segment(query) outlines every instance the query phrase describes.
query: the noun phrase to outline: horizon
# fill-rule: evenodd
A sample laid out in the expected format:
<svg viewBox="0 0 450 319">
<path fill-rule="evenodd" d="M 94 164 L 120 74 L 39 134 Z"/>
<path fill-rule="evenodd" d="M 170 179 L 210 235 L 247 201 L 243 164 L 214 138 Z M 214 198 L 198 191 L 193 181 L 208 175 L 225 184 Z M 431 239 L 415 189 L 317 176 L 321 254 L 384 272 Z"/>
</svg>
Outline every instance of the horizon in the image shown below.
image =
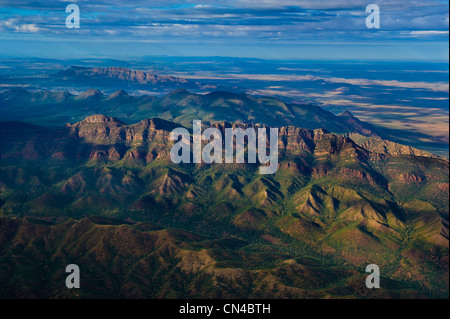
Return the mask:
<svg viewBox="0 0 450 319">
<path fill-rule="evenodd" d="M 34 55 L 27 56 L 25 55 L 9 55 L 0 53 L 0 60 L 10 59 L 19 60 L 51 60 L 61 62 L 80 62 L 87 59 L 98 60 L 92 62 L 102 62 L 108 60 L 112 60 L 118 62 L 128 62 L 143 61 L 147 59 L 167 58 L 174 59 L 200 59 L 204 58 L 234 60 L 246 60 L 278 62 L 282 63 L 287 62 L 299 63 L 303 62 L 326 63 L 333 63 L 342 64 L 346 63 L 351 64 L 378 64 L 401 63 L 426 64 L 446 64 L 450 67 L 448 59 L 436 59 L 431 61 L 426 59 L 409 59 L 407 58 L 386 60 L 388 59 L 342 59 L 338 60 L 330 58 L 331 59 L 319 58 L 288 58 L 284 59 L 274 58 L 263 58 L 247 56 L 207 55 L 165 55 L 161 54 L 149 55 L 111 57 L 95 55 L 82 57 L 76 56 L 64 58 L 50 57 L 45 57 Z M 85 65 L 70 64 L 70 66 L 75 66 L 85 67 Z M 132 66 L 118 66 L 132 69 Z"/>
</svg>

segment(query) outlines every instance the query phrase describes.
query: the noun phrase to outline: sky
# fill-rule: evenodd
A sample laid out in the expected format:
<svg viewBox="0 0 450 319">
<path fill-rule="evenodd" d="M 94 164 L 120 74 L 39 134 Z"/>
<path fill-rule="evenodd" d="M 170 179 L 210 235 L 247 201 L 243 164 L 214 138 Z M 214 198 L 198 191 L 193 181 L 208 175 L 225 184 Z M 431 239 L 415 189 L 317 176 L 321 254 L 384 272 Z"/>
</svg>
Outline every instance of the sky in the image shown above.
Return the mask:
<svg viewBox="0 0 450 319">
<path fill-rule="evenodd" d="M 328 1 L 308 0 L 227 0 L 218 1 L 200 0 L 195 1 L 163 0 L 148 1 L 110 0 L 48 0 L 44 1 L 10 0 L 0 0 L 0 56 L 17 57 L 63 58 L 98 57 L 123 59 L 152 55 L 187 56 L 226 56 L 289 60 L 374 60 L 393 61 L 403 60 L 424 61 L 448 61 L 449 19 L 449 1 L 371 0 L 332 0 Z M 380 7 L 380 29 L 367 29 L 366 24 L 366 6 L 373 3 Z M 69 13 L 65 12 L 66 6 L 73 3 L 80 7 L 80 29 L 67 29 L 65 22 Z"/>
</svg>

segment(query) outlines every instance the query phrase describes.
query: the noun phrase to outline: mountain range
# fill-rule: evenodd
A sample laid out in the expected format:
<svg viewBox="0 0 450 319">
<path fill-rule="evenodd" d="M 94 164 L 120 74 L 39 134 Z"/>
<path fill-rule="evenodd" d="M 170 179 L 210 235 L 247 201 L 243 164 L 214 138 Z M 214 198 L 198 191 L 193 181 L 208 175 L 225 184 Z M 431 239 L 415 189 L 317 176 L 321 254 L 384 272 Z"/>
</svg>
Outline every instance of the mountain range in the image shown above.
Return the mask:
<svg viewBox="0 0 450 319">
<path fill-rule="evenodd" d="M 45 127 L 19 122 L 0 122 L 0 257 L 2 268 L 0 296 L 73 298 L 80 297 L 241 298 L 255 297 L 274 298 L 448 298 L 449 161 L 445 159 L 371 136 L 353 133 L 357 143 L 349 135 L 337 135 L 322 128 L 308 129 L 294 123 L 308 123 L 310 113 L 298 106 L 288 106 L 276 100 L 223 93 L 196 95 L 183 91 L 177 91 L 157 101 L 160 114 L 167 112 L 173 117 L 178 114 L 173 99 L 187 111 L 193 104 L 200 110 L 220 100 L 219 113 L 231 120 L 235 114 L 247 114 L 249 121 L 213 121 L 209 124 L 223 131 L 227 127 L 248 127 L 256 125 L 257 118 L 279 125 L 282 120 L 293 121 L 279 127 L 279 169 L 275 175 L 259 175 L 257 164 L 173 164 L 168 156 L 173 142 L 169 138 L 170 131 L 191 117 L 176 116 L 178 123 L 159 118 L 143 119 L 131 125 L 107 115 L 95 114 L 60 128 Z M 70 262 L 84 269 L 88 288 L 76 296 L 63 289 L 63 264 Z M 77 100 L 96 99 L 99 103 L 116 98 L 133 99 L 121 91 L 112 97 L 89 91 L 81 97 L 58 93 L 22 93 L 24 98 L 34 97 L 33 101 L 71 99 L 75 105 Z M 367 290 L 364 285 L 366 264 L 379 264 L 384 289 Z M 304 115 L 304 120 L 279 116 L 279 112 Z M 331 122 L 352 117 L 347 112 L 339 117 L 324 117 Z M 274 111 L 269 114 L 258 114 L 258 105 Z M 255 109 L 239 108 L 242 101 Z M 144 96 L 153 104 L 157 99 Z M 40 276 L 30 276 L 40 270 Z"/>
<path fill-rule="evenodd" d="M 229 109 L 212 109 L 205 105 L 199 110 L 195 98 L 177 101 L 172 100 L 175 109 L 165 114 L 159 114 L 158 110 L 147 110 L 145 105 L 148 101 L 121 99 L 131 110 L 131 115 L 122 109 L 122 113 L 112 111 L 107 102 L 101 107 L 90 106 L 95 102 L 95 95 L 114 96 L 120 92 L 129 94 L 133 97 L 152 96 L 157 100 L 150 107 L 160 108 L 159 101 L 175 90 L 187 90 L 198 95 L 207 95 L 213 92 L 223 95 L 227 94 L 244 95 L 257 99 L 265 98 L 267 94 L 272 95 L 277 93 L 269 87 L 275 85 L 288 92 L 295 92 L 295 97 L 279 95 L 283 101 L 265 103 L 269 107 L 280 102 L 288 106 L 297 105 L 299 109 L 295 108 L 289 111 L 276 110 L 279 117 L 287 116 L 288 121 L 293 116 L 303 120 L 305 112 L 311 113 L 307 123 L 288 123 L 282 120 L 282 125 L 296 125 L 301 127 L 318 128 L 307 126 L 315 123 L 317 115 L 321 120 L 324 114 L 317 114 L 325 110 L 339 114 L 349 110 L 375 125 L 364 123 L 365 129 L 383 138 L 448 157 L 448 138 L 445 134 L 445 128 L 437 127 L 435 132 L 403 125 L 408 122 L 425 121 L 428 111 L 423 110 L 418 113 L 417 118 L 413 117 L 414 112 L 408 112 L 398 117 L 391 118 L 395 111 L 395 107 L 386 114 L 377 109 L 369 110 L 379 103 L 388 105 L 392 102 L 385 98 L 397 99 L 396 103 L 404 104 L 403 94 L 412 94 L 411 99 L 418 99 L 423 102 L 424 97 L 417 97 L 418 92 L 389 92 L 378 92 L 379 88 L 371 87 L 372 92 L 367 92 L 368 87 L 362 90 L 352 87 L 345 88 L 320 81 L 314 82 L 313 88 L 304 87 L 299 83 L 309 83 L 304 81 L 292 83 L 289 77 L 278 76 L 276 82 L 264 81 L 253 81 L 251 74 L 247 80 L 243 78 L 239 81 L 223 81 L 214 77 L 202 80 L 189 80 L 183 77 L 167 75 L 171 70 L 160 71 L 165 65 L 156 64 L 151 67 L 147 64 L 138 69 L 126 68 L 129 64 L 116 61 L 105 62 L 105 67 L 94 66 L 82 60 L 56 64 L 45 64 L 51 61 L 41 61 L 36 68 L 5 68 L 0 77 L 0 93 L 12 87 L 23 88 L 35 93 L 48 91 L 66 95 L 65 90 L 76 95 L 81 95 L 77 102 L 82 105 L 82 98 L 94 94 L 92 101 L 85 101 L 88 105 L 84 110 L 84 104 L 71 115 L 61 111 L 70 106 L 65 104 L 72 103 L 71 98 L 58 108 L 52 100 L 40 102 L 27 119 L 18 117 L 11 109 L 18 107 L 20 111 L 30 112 L 30 108 L 24 110 L 23 106 L 31 102 L 25 99 L 9 106 L 9 112 L 0 112 L 2 120 L 34 121 L 37 125 L 61 125 L 61 121 L 69 122 L 80 121 L 86 116 L 99 113 L 115 117 L 129 123 L 133 123 L 149 117 L 158 117 L 175 121 L 184 114 L 180 109 L 184 107 L 183 102 L 188 107 L 187 114 L 198 111 L 204 116 L 213 114 L 214 120 L 244 121 L 249 119 L 253 121 L 252 114 L 245 113 L 241 119 L 236 112 L 237 105 L 232 106 L 235 118 L 222 118 L 228 114 Z M 345 99 L 343 95 L 333 104 L 332 98 L 319 109 L 314 110 L 325 87 L 329 90 L 334 90 L 340 94 L 344 91 L 351 95 L 350 100 L 359 96 L 366 104 L 342 104 Z M 233 97 L 228 100 L 225 96 L 226 103 L 241 103 L 244 109 L 254 110 L 254 105 L 250 105 L 241 97 Z M 195 64 L 189 67 L 186 63 L 186 70 L 176 68 L 175 74 L 189 74 L 188 69 L 195 73 Z M 256 120 L 263 120 L 267 109 L 259 108 Z M 333 132 L 341 132 L 343 127 L 333 127 L 322 126 Z M 430 96 L 433 106 L 444 98 Z M 40 108 L 54 107 L 53 112 L 36 113 L 44 110 Z M 343 118 L 351 122 L 351 126 L 358 126 L 354 119 Z M 429 121 L 435 121 L 439 113 L 435 113 Z M 318 96 L 317 102 L 307 97 Z M 369 108 L 362 114 L 360 107 Z M 218 100 L 215 105 L 225 106 Z M 429 109 L 431 105 L 426 104 L 424 109 Z M 369 114 L 374 116 L 370 119 L 366 119 Z M 386 125 L 380 120 L 386 118 Z M 135 109 L 138 102 L 140 111 Z M 0 108 L 5 102 L 0 100 Z M 281 125 L 272 121 L 271 125 Z M 98 102 L 103 102 L 98 96 Z M 115 103 L 121 103 L 117 98 Z M 240 63 L 237 68 L 243 67 Z M 181 119 L 185 125 L 185 119 Z M 443 114 L 445 120 L 445 110 Z"/>
<path fill-rule="evenodd" d="M 355 298 L 448 298 L 449 196 L 449 160 L 426 151 L 397 143 L 403 140 L 397 131 L 383 129 L 360 120 L 347 110 L 337 115 L 314 105 L 295 102 L 288 103 L 276 98 L 239 93 L 237 89 L 195 82 L 181 78 L 119 67 L 84 67 L 74 66 L 62 71 L 38 75 L 8 76 L 1 79 L 8 86 L 18 86 L 0 91 L 0 298 Z M 226 128 L 278 128 L 279 166 L 274 175 L 259 175 L 259 164 L 174 164 L 169 157 L 174 142 L 168 137 L 173 129 L 183 127 L 192 133 L 192 120 L 201 120 L 205 128 L 214 127 L 224 133 Z M 65 266 L 71 263 L 79 265 L 82 271 L 83 290 L 71 291 L 64 287 Z M 365 266 L 376 263 L 380 268 L 382 290 L 365 288 Z M 420 140 L 425 136 L 407 134 Z"/>
<path fill-rule="evenodd" d="M 116 118 L 127 123 L 134 123 L 150 117 L 156 117 L 179 123 L 187 127 L 192 126 L 192 119 L 208 122 L 227 121 L 232 123 L 237 122 L 258 124 L 279 127 L 293 125 L 310 129 L 325 128 L 331 132 L 356 134 L 375 137 L 383 135 L 380 129 L 359 120 L 347 111 L 339 115 L 335 115 L 317 106 L 305 104 L 288 104 L 278 99 L 267 97 L 255 97 L 247 94 L 216 91 L 206 94 L 194 94 L 182 89 L 175 90 L 165 96 L 159 97 L 145 95 L 139 96 L 131 96 L 121 89 L 107 96 L 95 89 L 90 89 L 78 95 L 73 95 L 65 91 L 38 91 L 34 92 L 18 88 L 0 92 L 0 114 L 3 121 L 19 121 L 46 126 L 59 126 L 81 120 L 88 115 L 103 114 Z"/>
<path fill-rule="evenodd" d="M 160 95 L 180 88 L 191 90 L 195 92 L 207 92 L 226 88 L 208 83 L 201 83 L 174 76 L 162 75 L 158 75 L 156 71 L 150 72 L 138 70 L 134 70 L 123 67 L 97 67 L 71 66 L 65 70 L 36 75 L 34 74 L 28 74 L 17 76 L 10 76 L 1 80 L 5 84 L 18 87 L 25 86 L 33 89 L 42 88 L 47 88 L 51 90 L 55 90 L 63 88 L 69 88 L 72 90 L 85 90 L 94 87 L 109 92 L 116 90 L 127 89 L 137 92 L 149 92 Z M 228 90 L 232 88 L 227 87 Z"/>
</svg>

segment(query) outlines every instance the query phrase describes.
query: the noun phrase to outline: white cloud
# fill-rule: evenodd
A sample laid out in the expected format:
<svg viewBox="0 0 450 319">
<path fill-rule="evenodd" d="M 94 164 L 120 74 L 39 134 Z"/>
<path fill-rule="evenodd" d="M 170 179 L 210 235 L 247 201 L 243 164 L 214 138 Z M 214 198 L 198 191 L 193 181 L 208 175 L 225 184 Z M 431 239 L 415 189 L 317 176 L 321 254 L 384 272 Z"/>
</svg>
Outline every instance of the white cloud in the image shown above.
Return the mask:
<svg viewBox="0 0 450 319">
<path fill-rule="evenodd" d="M 16 26 L 16 31 L 23 32 L 33 32 L 31 33 L 37 32 L 41 29 L 34 24 L 22 24 L 24 25 Z"/>
<path fill-rule="evenodd" d="M 432 30 L 428 30 L 426 31 L 413 31 L 409 33 L 412 35 L 438 35 L 449 34 L 449 31 L 444 31 Z"/>
<path fill-rule="evenodd" d="M 34 33 L 40 31 L 40 28 L 34 24 L 20 24 L 19 20 L 15 18 L 11 18 L 11 19 L 6 20 L 2 23 L 0 20 L 0 27 L 5 27 L 10 30 L 14 30 L 20 32 L 30 32 Z"/>
</svg>

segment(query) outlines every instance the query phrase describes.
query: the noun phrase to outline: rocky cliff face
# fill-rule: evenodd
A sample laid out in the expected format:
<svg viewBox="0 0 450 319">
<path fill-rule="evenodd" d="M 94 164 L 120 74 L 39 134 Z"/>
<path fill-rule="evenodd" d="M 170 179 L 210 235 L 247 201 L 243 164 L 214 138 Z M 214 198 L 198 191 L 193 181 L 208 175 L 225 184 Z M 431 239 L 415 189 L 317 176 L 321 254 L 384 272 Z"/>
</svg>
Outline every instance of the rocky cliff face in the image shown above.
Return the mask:
<svg viewBox="0 0 450 319">
<path fill-rule="evenodd" d="M 169 133 L 179 125 L 166 121 L 158 119 L 143 120 L 139 123 L 134 125 L 127 125 L 120 121 L 110 117 L 102 115 L 93 115 L 73 125 L 66 125 L 69 134 L 88 143 L 96 145 L 110 145 L 121 144 L 129 146 L 138 143 L 150 143 L 154 141 L 159 141 L 163 143 L 169 144 Z"/>
<path fill-rule="evenodd" d="M 363 136 L 359 134 L 349 134 L 349 137 L 360 145 L 364 148 L 372 152 L 385 155 L 394 156 L 406 156 L 427 157 L 438 158 L 438 156 L 432 154 L 432 153 L 417 149 L 412 147 L 399 144 L 391 141 L 385 140 L 375 136 L 371 137 Z"/>
<path fill-rule="evenodd" d="M 146 72 L 120 67 L 111 67 L 103 68 L 97 67 L 93 68 L 79 67 L 74 66 L 64 71 L 59 72 L 56 76 L 68 79 L 73 78 L 79 78 L 94 79 L 98 78 L 115 79 L 125 81 L 136 82 L 142 84 L 149 84 L 174 83 L 185 84 L 189 82 L 188 80 L 169 76 L 160 76 Z"/>
</svg>

